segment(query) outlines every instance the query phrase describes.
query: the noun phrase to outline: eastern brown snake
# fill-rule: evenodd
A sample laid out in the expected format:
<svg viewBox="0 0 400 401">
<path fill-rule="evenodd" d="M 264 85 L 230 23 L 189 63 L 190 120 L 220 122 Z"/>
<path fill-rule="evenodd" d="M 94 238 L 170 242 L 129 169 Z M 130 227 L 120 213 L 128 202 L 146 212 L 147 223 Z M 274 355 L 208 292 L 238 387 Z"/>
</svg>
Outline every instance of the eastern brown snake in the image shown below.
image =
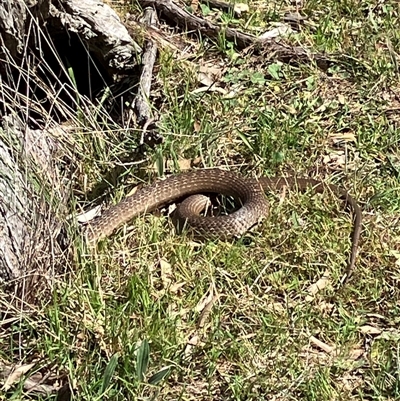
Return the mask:
<svg viewBox="0 0 400 401">
<path fill-rule="evenodd" d="M 86 234 L 89 241 L 94 242 L 110 235 L 115 229 L 138 215 L 150 212 L 159 207 L 195 194 L 208 193 L 216 193 L 233 197 L 241 202 L 242 206 L 232 214 L 215 217 L 204 217 L 199 215 L 205 205 L 196 198 L 190 197 L 184 201 L 178 211 L 180 218 L 185 220 L 194 230 L 203 234 L 221 238 L 240 236 L 268 214 L 269 205 L 264 193 L 270 190 L 275 190 L 285 187 L 296 188 L 302 191 L 312 188 L 315 192 L 323 193 L 326 188 L 343 200 L 354 212 L 354 225 L 351 251 L 347 266 L 345 281 L 349 278 L 354 269 L 361 228 L 362 214 L 357 202 L 345 191 L 335 185 L 325 184 L 320 181 L 308 178 L 278 177 L 270 178 L 248 179 L 228 171 L 217 169 L 200 169 L 189 172 L 171 176 L 164 180 L 158 180 L 151 185 L 147 186 L 108 209 L 99 217 L 89 224 Z"/>
</svg>

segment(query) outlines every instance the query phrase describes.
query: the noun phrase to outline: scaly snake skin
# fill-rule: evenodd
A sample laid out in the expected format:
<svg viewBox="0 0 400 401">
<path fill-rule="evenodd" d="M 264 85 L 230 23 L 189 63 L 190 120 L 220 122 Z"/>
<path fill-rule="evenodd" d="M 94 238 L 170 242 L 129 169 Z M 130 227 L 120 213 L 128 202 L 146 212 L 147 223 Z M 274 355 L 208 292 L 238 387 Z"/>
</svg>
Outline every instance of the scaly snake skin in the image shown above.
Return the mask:
<svg viewBox="0 0 400 401">
<path fill-rule="evenodd" d="M 183 202 L 178 210 L 179 217 L 196 231 L 206 235 L 222 238 L 227 238 L 241 235 L 267 215 L 269 206 L 264 192 L 280 189 L 284 187 L 296 188 L 302 191 L 312 188 L 315 192 L 322 193 L 328 188 L 337 196 L 345 201 L 346 205 L 350 206 L 354 214 L 354 227 L 352 235 L 352 246 L 346 272 L 345 281 L 349 278 L 354 269 L 361 228 L 361 211 L 356 201 L 345 191 L 334 185 L 324 184 L 319 181 L 308 178 L 281 177 L 252 179 L 244 178 L 234 173 L 218 169 L 201 169 L 177 175 L 171 176 L 164 180 L 159 180 L 149 186 L 145 187 L 116 205 L 109 208 L 99 217 L 89 224 L 86 233 L 89 242 L 95 242 L 112 234 L 115 229 L 138 215 L 150 212 L 159 207 L 189 196 L 204 193 L 219 193 L 240 200 L 242 207 L 230 215 L 214 217 L 204 217 L 199 215 L 203 208 L 203 203 L 197 197 L 190 197 Z"/>
</svg>

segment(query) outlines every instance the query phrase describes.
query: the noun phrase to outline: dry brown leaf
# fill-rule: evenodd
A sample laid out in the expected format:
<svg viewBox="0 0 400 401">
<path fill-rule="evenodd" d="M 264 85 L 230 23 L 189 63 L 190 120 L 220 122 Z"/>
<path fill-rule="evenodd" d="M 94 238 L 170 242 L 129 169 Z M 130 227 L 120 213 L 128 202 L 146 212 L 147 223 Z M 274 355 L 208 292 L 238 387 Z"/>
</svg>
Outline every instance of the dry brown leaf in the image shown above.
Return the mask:
<svg viewBox="0 0 400 401">
<path fill-rule="evenodd" d="M 386 320 L 386 317 L 383 315 L 376 313 L 367 313 L 366 316 L 370 318 L 374 318 L 382 320 Z"/>
<path fill-rule="evenodd" d="M 331 353 L 335 351 L 335 347 L 329 345 L 317 339 L 316 337 L 312 336 L 311 335 L 310 340 L 311 343 L 327 353 L 331 354 Z"/>
<path fill-rule="evenodd" d="M 397 343 L 400 339 L 400 334 L 399 330 L 395 329 L 391 329 L 384 331 L 376 338 L 392 341 L 397 341 Z"/>
<path fill-rule="evenodd" d="M 400 252 L 399 252 L 396 250 L 391 250 L 389 251 L 390 255 L 391 255 L 396 259 L 395 264 L 396 266 L 400 266 Z"/>
<path fill-rule="evenodd" d="M 282 23 L 278 26 L 260 35 L 259 39 L 262 40 L 267 40 L 274 39 L 274 38 L 287 36 L 295 32 L 291 27 L 290 25 Z"/>
<path fill-rule="evenodd" d="M 171 276 L 172 278 L 172 269 L 171 264 L 167 261 L 165 259 L 161 258 L 159 261 L 161 279 L 164 287 L 169 287 L 172 281 Z"/>
<path fill-rule="evenodd" d="M 330 283 L 330 273 L 329 271 L 325 271 L 323 277 L 318 280 L 317 282 L 313 284 L 308 287 L 307 291 L 310 295 L 306 295 L 306 301 L 309 302 L 313 300 L 315 295 L 320 291 L 327 287 Z"/>
<path fill-rule="evenodd" d="M 185 357 L 187 357 L 193 354 L 194 350 L 194 349 L 200 342 L 200 338 L 197 332 L 195 332 L 188 340 L 184 352 Z"/>
<path fill-rule="evenodd" d="M 285 105 L 285 109 L 291 114 L 294 115 L 298 114 L 297 113 L 296 107 L 295 109 L 294 107 L 289 105 Z"/>
<path fill-rule="evenodd" d="M 191 240 L 192 241 L 190 241 L 186 244 L 193 248 L 197 248 L 202 247 L 203 244 L 202 243 Z"/>
<path fill-rule="evenodd" d="M 192 160 L 192 166 L 198 166 L 202 163 L 202 159 L 200 156 Z"/>
<path fill-rule="evenodd" d="M 194 90 L 193 93 L 203 92 L 204 90 L 209 91 L 217 91 L 221 93 L 226 94 L 225 89 L 219 87 L 219 83 L 224 72 L 224 70 L 218 67 L 213 66 L 208 66 L 202 65 L 199 69 L 198 76 L 198 80 L 204 87 Z"/>
<path fill-rule="evenodd" d="M 282 314 L 286 312 L 286 310 L 284 306 L 280 303 L 279 302 L 275 302 L 267 305 L 267 310 L 272 312 L 276 312 Z"/>
<path fill-rule="evenodd" d="M 201 312 L 206 306 L 208 304 L 211 302 L 214 296 L 214 287 L 212 283 L 211 283 L 207 292 L 200 300 L 196 306 L 195 309 L 196 312 Z"/>
<path fill-rule="evenodd" d="M 351 350 L 349 354 L 349 359 L 354 361 L 358 359 L 364 354 L 365 350 L 361 348 L 354 348 L 356 349 Z"/>
<path fill-rule="evenodd" d="M 190 159 L 181 159 L 179 160 L 178 161 L 179 169 L 182 171 L 186 171 L 191 169 L 192 165 L 192 160 Z"/>
<path fill-rule="evenodd" d="M 340 104 L 344 105 L 346 102 L 345 97 L 341 94 L 338 95 L 338 100 Z"/>
<path fill-rule="evenodd" d="M 354 142 L 356 141 L 356 137 L 354 133 L 354 132 L 349 131 L 347 132 L 343 132 L 333 133 L 329 135 L 329 139 L 335 144 L 342 142 Z"/>
<path fill-rule="evenodd" d="M 339 151 L 337 152 L 333 152 L 328 155 L 324 156 L 323 161 L 323 163 L 327 165 L 329 164 L 335 166 L 342 166 L 346 165 L 346 156 L 344 152 L 343 151 Z"/>
<path fill-rule="evenodd" d="M 34 362 L 33 364 L 20 365 L 11 371 L 4 383 L 3 388 L 4 391 L 8 391 L 14 383 L 15 383 L 19 382 L 22 376 L 35 366 Z"/>
<path fill-rule="evenodd" d="M 209 64 L 211 65 L 202 65 L 199 67 L 199 71 L 208 75 L 210 75 L 214 77 L 215 78 L 220 78 L 223 74 L 226 68 L 223 68 L 217 67 L 213 64 Z"/>
<path fill-rule="evenodd" d="M 201 128 L 201 124 L 197 121 L 195 121 L 193 126 L 194 132 L 199 133 Z"/>
<path fill-rule="evenodd" d="M 363 386 L 364 383 L 362 375 L 358 375 L 354 373 L 356 372 L 350 372 L 352 373 L 347 373 L 342 377 L 342 381 L 344 385 L 344 389 L 347 391 L 351 392 L 355 389 L 359 387 Z"/>
<path fill-rule="evenodd" d="M 186 171 L 191 169 L 192 164 L 192 160 L 190 159 L 179 159 L 177 162 L 173 160 L 166 160 L 164 164 L 165 166 L 165 170 L 167 171 L 171 171 L 175 169 L 176 163 L 181 171 Z M 157 163 L 155 163 L 153 167 L 153 171 L 158 171 L 157 167 Z"/>
<path fill-rule="evenodd" d="M 210 87 L 216 83 L 214 79 L 205 73 L 201 72 L 199 72 L 198 76 L 198 80 L 201 84 L 205 86 Z"/>
<path fill-rule="evenodd" d="M 209 303 L 205 305 L 205 306 L 200 315 L 198 322 L 198 327 L 202 328 L 210 315 L 212 308 L 215 303 L 219 298 L 219 295 L 215 295 Z"/>
<path fill-rule="evenodd" d="M 171 293 L 176 293 L 187 283 L 185 282 L 179 282 L 181 283 L 176 283 L 171 285 L 169 289 Z"/>
<path fill-rule="evenodd" d="M 245 13 L 249 11 L 249 5 L 245 3 L 235 3 L 234 6 L 234 12 L 239 16 L 243 13 Z"/>
<path fill-rule="evenodd" d="M 131 196 L 137 192 L 139 188 L 139 186 L 134 186 L 136 187 L 132 188 L 126 196 L 129 197 L 127 196 Z"/>
<path fill-rule="evenodd" d="M 225 89 L 215 85 L 210 85 L 212 86 L 204 86 L 200 88 L 198 88 L 192 91 L 191 94 L 194 94 L 206 92 L 218 92 L 222 94 L 223 95 L 227 95 L 228 93 Z"/>
<path fill-rule="evenodd" d="M 90 221 L 101 214 L 101 206 L 99 205 L 85 212 L 78 215 L 77 216 L 76 218 L 77 222 L 82 224 L 90 222 Z"/>
<path fill-rule="evenodd" d="M 318 310 L 326 315 L 326 314 L 330 314 L 334 308 L 335 307 L 333 303 L 323 301 L 319 301 L 316 307 Z"/>
<path fill-rule="evenodd" d="M 359 328 L 359 331 L 364 334 L 369 334 L 376 335 L 381 334 L 383 330 L 379 328 L 372 326 L 368 325 L 364 325 Z"/>
</svg>

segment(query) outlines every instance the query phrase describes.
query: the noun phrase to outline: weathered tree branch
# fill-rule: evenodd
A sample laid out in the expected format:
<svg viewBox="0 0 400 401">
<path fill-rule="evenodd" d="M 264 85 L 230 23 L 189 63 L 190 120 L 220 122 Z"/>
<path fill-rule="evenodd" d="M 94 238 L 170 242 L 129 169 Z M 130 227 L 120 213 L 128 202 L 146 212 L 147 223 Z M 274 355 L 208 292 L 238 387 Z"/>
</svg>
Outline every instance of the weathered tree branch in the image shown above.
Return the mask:
<svg viewBox="0 0 400 401">
<path fill-rule="evenodd" d="M 99 0 L 60 0 L 50 5 L 51 25 L 52 30 L 63 35 L 67 32 L 74 32 L 82 39 L 90 52 L 101 61 L 103 65 L 110 74 L 117 71 L 122 71 L 125 73 L 137 65 L 137 55 L 141 53 L 141 48 L 131 37 L 115 12 L 106 4 Z"/>
<path fill-rule="evenodd" d="M 149 100 L 152 77 L 153 69 L 157 54 L 157 45 L 155 41 L 147 39 L 144 45 L 144 50 L 142 60 L 142 70 L 139 84 L 139 88 L 137 96 L 135 100 L 135 107 L 137 111 L 137 115 L 138 123 L 143 126 L 148 121 L 151 119 L 151 109 L 149 105 Z M 147 8 L 144 12 L 144 23 L 150 27 L 157 27 L 158 22 L 156 12 L 151 8 Z"/>
<path fill-rule="evenodd" d="M 228 27 L 222 28 L 219 26 L 192 14 L 182 9 L 171 0 L 139 0 L 140 4 L 144 7 L 153 7 L 168 19 L 174 22 L 179 26 L 186 30 L 199 32 L 199 33 L 214 39 L 222 32 L 224 33 L 227 40 L 235 43 L 239 49 L 242 49 L 252 45 L 257 41 L 256 37 L 252 35 L 246 34 Z"/>
<path fill-rule="evenodd" d="M 251 47 L 260 52 L 272 55 L 275 59 L 279 59 L 285 62 L 306 60 L 311 60 L 316 62 L 321 68 L 325 68 L 326 63 L 329 62 L 329 58 L 322 54 L 314 53 L 300 47 L 295 47 L 279 43 L 275 41 L 259 39 L 253 35 L 247 34 L 228 27 L 222 27 L 192 14 L 182 9 L 171 0 L 139 0 L 140 4 L 144 7 L 152 6 L 169 20 L 172 21 L 185 30 L 198 32 L 200 35 L 204 35 L 212 39 L 217 39 L 222 33 L 228 41 L 233 42 L 238 49 L 245 49 Z"/>
</svg>

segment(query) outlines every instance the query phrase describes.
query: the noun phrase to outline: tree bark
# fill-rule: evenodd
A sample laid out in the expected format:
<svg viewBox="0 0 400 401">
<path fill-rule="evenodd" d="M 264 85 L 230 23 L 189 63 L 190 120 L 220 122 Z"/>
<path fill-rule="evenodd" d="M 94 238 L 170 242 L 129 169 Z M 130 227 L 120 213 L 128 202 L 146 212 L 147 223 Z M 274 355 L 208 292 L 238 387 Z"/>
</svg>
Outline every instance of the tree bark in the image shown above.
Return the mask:
<svg viewBox="0 0 400 401">
<path fill-rule="evenodd" d="M 65 243 L 60 239 L 68 212 L 65 208 L 69 191 L 65 171 L 61 174 L 59 160 L 63 157 L 65 142 L 59 139 L 70 135 L 57 124 L 68 118 L 68 101 L 73 103 L 76 92 L 67 71 L 57 57 L 61 59 L 69 41 L 74 36 L 90 57 L 96 67 L 101 69 L 101 76 L 112 86 L 136 67 L 141 49 L 133 40 L 115 12 L 108 6 L 97 0 L 29 0 L 5 0 L 0 3 L 0 111 L 2 129 L 0 129 L 0 282 L 3 289 L 16 291 L 20 299 L 27 299 L 27 294 L 39 289 L 38 280 L 45 285 L 66 266 Z M 66 80 L 55 80 L 54 87 L 46 81 L 59 78 L 45 59 L 49 48 L 52 52 L 51 56 L 60 63 L 60 73 Z M 71 61 L 78 46 L 71 48 L 67 59 Z M 83 65 L 83 81 L 88 80 L 88 69 Z M 74 71 L 76 78 L 81 60 L 78 56 Z M 73 88 L 70 92 L 62 92 L 66 87 Z M 64 93 L 67 103 L 60 100 Z"/>
<path fill-rule="evenodd" d="M 62 192 L 53 189 L 62 187 L 61 180 L 54 158 L 55 144 L 49 135 L 44 131 L 30 129 L 15 115 L 10 114 L 3 117 L 3 126 L 0 137 L 0 283 L 8 289 L 17 289 L 18 297 L 22 299 L 28 299 L 33 285 L 39 290 L 39 282 L 44 285 L 48 279 L 54 276 L 54 270 L 63 256 L 63 251 L 61 245 L 56 239 L 63 225 L 57 217 L 56 205 L 62 205 Z M 53 195 L 50 202 L 47 195 Z"/>
</svg>

